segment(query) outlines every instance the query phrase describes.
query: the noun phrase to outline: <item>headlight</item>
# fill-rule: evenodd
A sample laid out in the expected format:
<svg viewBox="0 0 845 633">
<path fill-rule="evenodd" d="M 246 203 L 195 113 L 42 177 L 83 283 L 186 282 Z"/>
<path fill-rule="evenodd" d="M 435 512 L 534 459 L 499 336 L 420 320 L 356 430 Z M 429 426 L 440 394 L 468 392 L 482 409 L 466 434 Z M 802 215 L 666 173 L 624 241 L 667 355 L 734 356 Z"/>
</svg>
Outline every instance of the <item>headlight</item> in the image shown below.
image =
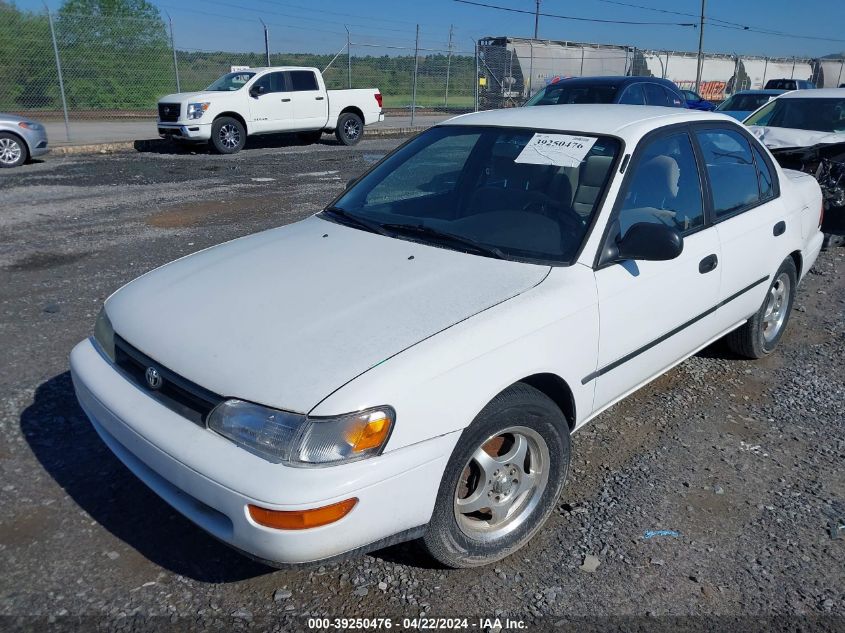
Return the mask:
<svg viewBox="0 0 845 633">
<path fill-rule="evenodd" d="M 395 419 L 395 413 L 391 407 L 380 407 L 329 418 L 314 418 L 269 408 L 240 400 L 228 400 L 215 407 L 207 419 L 208 427 L 245 449 L 273 463 L 288 463 L 295 466 L 332 464 L 357 460 L 379 453 L 387 441 Z"/>
<path fill-rule="evenodd" d="M 106 313 L 104 308 L 102 308 L 96 320 L 94 331 L 94 336 L 95 340 L 101 349 L 108 357 L 113 362 L 115 362 L 115 350 L 114 331 L 111 323 Z"/>
<path fill-rule="evenodd" d="M 187 111 L 187 119 L 197 119 L 201 117 L 205 111 L 207 111 L 210 105 L 210 102 L 203 102 L 199 103 L 189 103 Z"/>
<path fill-rule="evenodd" d="M 26 121 L 18 122 L 18 126 L 22 128 L 34 131 L 38 131 L 43 130 L 43 126 L 36 122 Z"/>
</svg>

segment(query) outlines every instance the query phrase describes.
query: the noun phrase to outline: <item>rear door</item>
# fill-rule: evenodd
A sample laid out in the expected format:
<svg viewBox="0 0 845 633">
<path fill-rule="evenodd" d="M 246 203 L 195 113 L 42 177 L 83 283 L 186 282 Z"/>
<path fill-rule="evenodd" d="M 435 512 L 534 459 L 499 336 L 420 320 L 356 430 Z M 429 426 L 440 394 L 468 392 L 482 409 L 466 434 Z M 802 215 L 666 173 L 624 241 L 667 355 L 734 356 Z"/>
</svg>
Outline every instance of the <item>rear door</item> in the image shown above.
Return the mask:
<svg viewBox="0 0 845 633">
<path fill-rule="evenodd" d="M 295 129 L 306 130 L 324 128 L 328 119 L 328 102 L 326 92 L 320 88 L 319 82 L 314 71 L 308 70 L 294 70 L 285 72 L 288 78 L 289 95 L 293 104 L 293 114 L 295 122 Z"/>
<path fill-rule="evenodd" d="M 636 150 L 611 217 L 605 241 L 609 245 L 620 239 L 633 224 L 641 222 L 663 223 L 677 228 L 685 240 L 681 256 L 669 261 L 622 261 L 598 266 L 595 275 L 598 291 L 600 318 L 600 337 L 597 371 L 583 379 L 584 384 L 596 380 L 595 407 L 601 408 L 650 379 L 706 343 L 719 332 L 707 315 L 718 301 L 720 280 L 719 241 L 715 228 L 709 225 L 698 159 L 686 126 L 675 126 L 655 136 L 645 137 Z"/>
<path fill-rule="evenodd" d="M 293 113 L 292 103 L 285 93 L 285 78 L 283 72 L 269 72 L 256 79 L 250 87 L 249 104 L 251 124 L 249 133 L 260 132 L 282 131 L 292 121 Z M 263 88 L 263 93 L 256 94 L 255 89 L 259 86 Z"/>
<path fill-rule="evenodd" d="M 785 208 L 779 194 L 776 172 L 767 155 L 760 149 L 757 141 L 736 126 L 707 123 L 694 125 L 694 137 L 698 145 L 708 180 L 714 223 L 718 234 L 722 256 L 722 286 L 720 300 L 724 305 L 719 311 L 718 316 L 723 327 L 727 327 L 750 316 L 760 308 L 771 277 L 788 254 L 781 242 L 785 241 L 788 227 Z"/>
</svg>

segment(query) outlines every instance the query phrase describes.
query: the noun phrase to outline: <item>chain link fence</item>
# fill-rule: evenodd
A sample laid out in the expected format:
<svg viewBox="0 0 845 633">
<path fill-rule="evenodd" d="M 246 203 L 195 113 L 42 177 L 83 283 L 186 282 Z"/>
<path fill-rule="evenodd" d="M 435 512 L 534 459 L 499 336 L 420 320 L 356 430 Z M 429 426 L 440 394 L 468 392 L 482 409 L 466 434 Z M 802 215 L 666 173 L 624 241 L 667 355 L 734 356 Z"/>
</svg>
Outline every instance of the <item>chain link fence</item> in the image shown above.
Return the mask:
<svg viewBox="0 0 845 633">
<path fill-rule="evenodd" d="M 696 55 L 609 45 L 543 41 L 520 38 L 486 38 L 462 47 L 454 45 L 450 31 L 448 44 L 431 44 L 432 33 L 422 46 L 419 29 L 402 37 L 368 38 L 340 32 L 335 39 L 336 53 L 248 52 L 192 49 L 175 45 L 174 34 L 190 26 L 164 18 L 152 7 L 142 15 L 81 15 L 63 10 L 27 12 L 0 0 L 0 111 L 26 115 L 49 122 L 64 122 L 65 139 L 74 140 L 74 133 L 108 123 L 138 121 L 138 130 L 152 129 L 157 99 L 172 92 L 201 90 L 234 66 L 266 66 L 268 54 L 272 65 L 312 66 L 322 70 L 329 89 L 378 87 L 382 92 L 386 115 L 414 115 L 420 113 L 454 113 L 519 105 L 528 97 L 556 78 L 587 75 L 643 75 L 670 78 L 684 89 L 695 86 Z M 845 59 L 785 59 L 707 54 L 700 89 L 704 97 L 719 101 L 738 89 L 761 87 L 767 78 L 802 78 L 828 87 L 845 81 Z M 277 25 L 289 47 L 295 46 L 296 36 L 306 50 L 316 34 L 303 27 Z M 247 20 L 257 48 L 264 45 L 266 33 L 259 22 Z"/>
</svg>

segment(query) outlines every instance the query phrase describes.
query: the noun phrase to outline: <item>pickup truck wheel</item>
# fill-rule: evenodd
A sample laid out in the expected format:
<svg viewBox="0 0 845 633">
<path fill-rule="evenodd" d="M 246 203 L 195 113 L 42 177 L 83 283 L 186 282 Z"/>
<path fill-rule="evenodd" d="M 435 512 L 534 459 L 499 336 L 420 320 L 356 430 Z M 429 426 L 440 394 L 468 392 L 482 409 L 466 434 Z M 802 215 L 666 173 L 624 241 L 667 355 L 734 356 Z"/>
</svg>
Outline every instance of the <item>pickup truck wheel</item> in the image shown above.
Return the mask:
<svg viewBox="0 0 845 633">
<path fill-rule="evenodd" d="M 570 455 L 568 424 L 560 409 L 536 388 L 520 383 L 509 388 L 494 398 L 464 431 L 445 469 L 432 517 L 423 539 L 424 546 L 437 561 L 449 567 L 462 568 L 484 565 L 504 558 L 520 548 L 539 530 L 553 509 L 565 481 Z"/>
<path fill-rule="evenodd" d="M 358 143 L 363 135 L 364 125 L 362 120 L 356 113 L 348 112 L 341 115 L 338 120 L 338 124 L 335 133 L 337 140 L 344 145 L 350 146 Z"/>
<path fill-rule="evenodd" d="M 19 166 L 27 160 L 28 156 L 28 150 L 25 143 L 16 135 L 9 133 L 0 133 L 0 168 L 7 168 Z"/>
<path fill-rule="evenodd" d="M 753 359 L 759 359 L 773 352 L 785 330 L 793 304 L 797 282 L 797 272 L 793 259 L 789 256 L 779 268 L 774 277 L 761 307 L 744 325 L 727 335 L 726 341 L 731 350 L 742 356 Z"/>
<path fill-rule="evenodd" d="M 216 152 L 223 154 L 233 154 L 238 152 L 244 147 L 246 140 L 246 132 L 243 126 L 238 120 L 228 117 L 221 117 L 214 121 L 212 127 L 211 145 Z"/>
</svg>

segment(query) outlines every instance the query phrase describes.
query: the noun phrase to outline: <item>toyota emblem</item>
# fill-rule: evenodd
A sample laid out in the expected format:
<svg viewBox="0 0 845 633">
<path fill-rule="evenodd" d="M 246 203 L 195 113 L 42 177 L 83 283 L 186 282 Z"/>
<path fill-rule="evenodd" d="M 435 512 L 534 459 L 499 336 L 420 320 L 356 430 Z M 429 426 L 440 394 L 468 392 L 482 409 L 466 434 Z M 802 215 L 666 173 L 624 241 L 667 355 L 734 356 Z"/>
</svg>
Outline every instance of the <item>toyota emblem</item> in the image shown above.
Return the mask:
<svg viewBox="0 0 845 633">
<path fill-rule="evenodd" d="M 153 367 L 148 367 L 145 372 L 146 381 L 149 387 L 154 390 L 159 390 L 162 386 L 164 381 L 159 371 Z"/>
</svg>

